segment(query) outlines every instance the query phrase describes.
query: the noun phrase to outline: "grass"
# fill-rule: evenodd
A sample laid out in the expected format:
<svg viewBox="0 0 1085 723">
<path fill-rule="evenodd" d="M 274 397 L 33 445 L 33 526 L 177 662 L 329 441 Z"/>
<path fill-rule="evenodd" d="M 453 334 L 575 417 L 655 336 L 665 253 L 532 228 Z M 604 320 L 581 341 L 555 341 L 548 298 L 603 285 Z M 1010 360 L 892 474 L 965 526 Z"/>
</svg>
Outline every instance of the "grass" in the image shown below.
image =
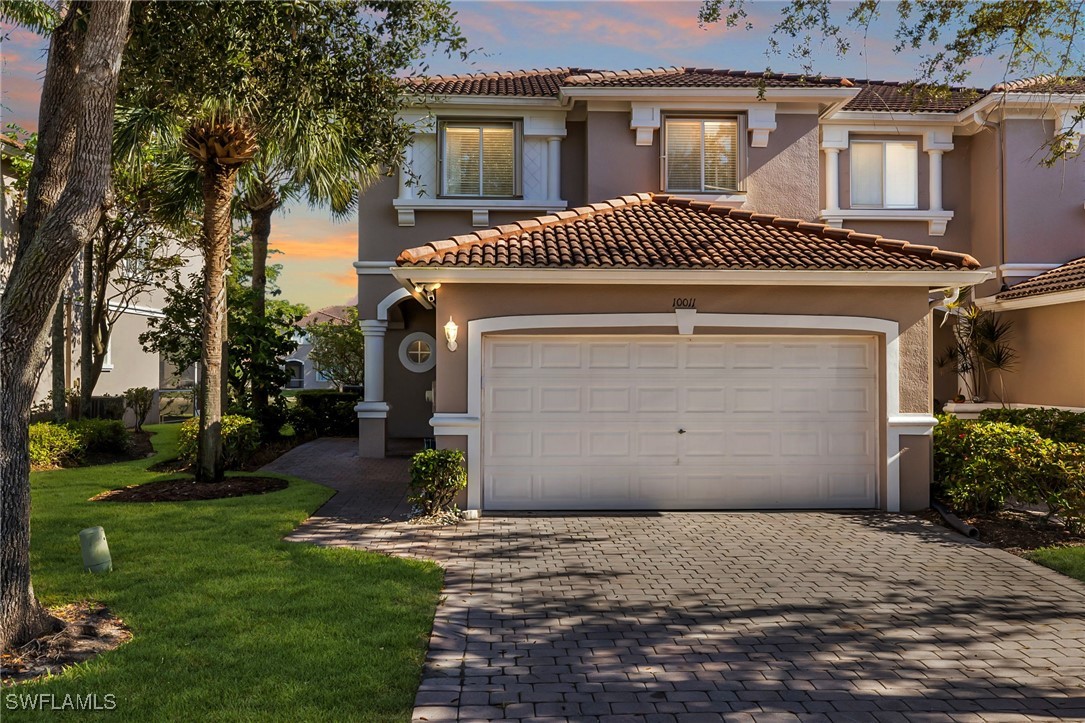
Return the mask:
<svg viewBox="0 0 1085 723">
<path fill-rule="evenodd" d="M 352 550 L 319 548 L 280 540 L 330 496 L 329 489 L 293 478 L 288 489 L 265 495 L 200 502 L 139 504 L 87 502 L 99 492 L 168 476 L 147 472 L 146 466 L 175 455 L 177 425 L 153 425 L 157 457 L 125 463 L 33 473 L 32 560 L 35 590 L 47 606 L 86 599 L 105 603 L 132 628 L 134 639 L 116 650 L 49 679 L 25 684 L 13 692 L 63 695 L 114 694 L 117 710 L 96 714 L 131 721 L 188 720 L 245 721 L 384 721 L 409 719 L 443 575 L 436 565 Z M 105 527 L 114 563 L 113 573 L 96 576 L 82 571 L 77 532 L 93 524 Z M 42 715 L 4 709 L 4 721 L 37 719 Z"/>
<path fill-rule="evenodd" d="M 1075 547 L 1056 547 L 1039 549 L 1029 554 L 1028 558 L 1034 562 L 1041 564 L 1073 578 L 1085 582 L 1085 547 L 1079 546 Z"/>
</svg>

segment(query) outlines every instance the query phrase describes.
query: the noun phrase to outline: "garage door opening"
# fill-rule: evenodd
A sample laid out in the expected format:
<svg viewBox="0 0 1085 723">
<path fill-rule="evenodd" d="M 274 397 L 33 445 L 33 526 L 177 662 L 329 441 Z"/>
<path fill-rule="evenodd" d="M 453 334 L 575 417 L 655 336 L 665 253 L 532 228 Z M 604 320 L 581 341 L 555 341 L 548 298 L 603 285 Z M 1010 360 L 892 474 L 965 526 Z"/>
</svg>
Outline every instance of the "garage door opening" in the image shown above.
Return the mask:
<svg viewBox="0 0 1085 723">
<path fill-rule="evenodd" d="M 875 338 L 862 336 L 737 335 L 684 337 L 575 335 L 567 336 L 494 336 L 484 341 L 482 396 L 483 508 L 490 510 L 671 510 L 827 508 L 869 508 L 877 506 L 878 432 L 878 364 Z"/>
</svg>

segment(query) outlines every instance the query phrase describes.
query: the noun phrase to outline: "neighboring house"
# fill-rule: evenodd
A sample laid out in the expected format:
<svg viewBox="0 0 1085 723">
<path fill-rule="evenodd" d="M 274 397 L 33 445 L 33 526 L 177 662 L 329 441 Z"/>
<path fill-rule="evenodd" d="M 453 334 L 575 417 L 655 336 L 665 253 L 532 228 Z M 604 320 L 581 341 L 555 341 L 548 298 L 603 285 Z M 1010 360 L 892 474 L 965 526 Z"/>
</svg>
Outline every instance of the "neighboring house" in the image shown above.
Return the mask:
<svg viewBox="0 0 1085 723">
<path fill-rule="evenodd" d="M 419 103 L 405 115 L 419 128 L 399 178 L 377 184 L 362 197 L 359 228 L 359 313 L 367 350 L 365 400 L 358 405 L 361 455 L 383 457 L 388 439 L 429 437 L 468 454 L 467 510 L 598 509 L 846 508 L 919 509 L 928 505 L 934 401 L 955 395 L 955 379 L 937 373 L 933 358 L 951 338 L 936 308 L 954 288 L 973 287 L 985 299 L 1040 272 L 1085 255 L 1085 158 L 1041 168 L 1042 144 L 1073 122 L 1073 110 L 1085 100 L 1085 82 L 1055 86 L 1043 78 L 926 101 L 896 83 L 671 67 L 622 73 L 566 69 L 439 77 L 413 83 Z M 1044 284 L 1053 305 L 1024 308 L 1018 347 L 1034 383 L 1009 382 L 1015 402 L 1081 405 L 1085 376 L 1080 355 L 1085 320 L 1078 292 Z M 1061 273 L 1082 281 L 1070 264 Z"/>
<path fill-rule="evenodd" d="M 163 301 L 161 292 L 151 291 L 135 298 L 133 303 L 125 305 L 112 331 L 102 372 L 95 387 L 94 396 L 118 396 L 131 387 L 146 387 L 158 390 L 195 385 L 194 370 L 178 376 L 161 361 L 159 355 L 145 352 L 137 339 L 147 328 L 148 319 L 163 316 L 161 309 Z M 64 285 L 62 299 L 65 324 L 64 368 L 66 389 L 74 387 L 80 377 L 79 364 L 80 343 L 79 332 L 81 261 L 77 261 Z M 6 138 L 0 148 L 0 164 L 3 180 L 2 234 L 0 242 L 0 292 L 13 259 L 18 235 L 18 209 L 11 189 L 14 179 L 9 167 L 9 156 L 23 151 L 17 144 Z M 46 358 L 34 401 L 38 405 L 48 404 L 52 387 L 51 352 Z M 150 422 L 158 422 L 158 404 L 154 404 L 148 418 Z M 124 413 L 127 423 L 135 423 L 130 411 Z M 198 258 L 192 258 L 190 264 L 198 264 Z"/>
<path fill-rule="evenodd" d="M 320 370 L 315 367 L 309 356 L 313 348 L 304 332 L 297 336 L 298 347 L 286 361 L 285 366 L 292 376 L 287 384 L 286 389 L 334 389 L 336 385 L 321 374 Z M 348 323 L 347 311 L 352 306 L 337 305 L 322 308 L 311 313 L 299 320 L 298 324 L 303 330 L 312 323 L 323 322 Z"/>
</svg>

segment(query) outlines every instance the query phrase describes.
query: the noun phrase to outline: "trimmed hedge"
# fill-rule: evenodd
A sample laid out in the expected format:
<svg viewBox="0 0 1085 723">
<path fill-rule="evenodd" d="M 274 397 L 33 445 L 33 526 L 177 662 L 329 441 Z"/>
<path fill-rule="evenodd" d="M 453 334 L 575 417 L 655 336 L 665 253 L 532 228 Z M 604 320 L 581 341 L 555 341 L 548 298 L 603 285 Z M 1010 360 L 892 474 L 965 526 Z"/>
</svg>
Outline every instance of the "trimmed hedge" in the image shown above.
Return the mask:
<svg viewBox="0 0 1085 723">
<path fill-rule="evenodd" d="M 244 465 L 259 446 L 260 442 L 259 426 L 253 419 L 240 415 L 225 414 L 222 418 L 221 426 L 222 432 L 222 443 L 225 466 L 229 469 L 236 469 Z M 180 426 L 178 438 L 178 456 L 182 461 L 195 462 L 198 449 L 199 417 L 184 421 Z"/>
<path fill-rule="evenodd" d="M 429 515 L 453 509 L 456 496 L 467 485 L 467 475 L 463 465 L 464 459 L 463 452 L 458 450 L 440 450 L 432 449 L 422 451 L 414 455 L 411 462 L 408 502 L 422 514 Z"/>
<path fill-rule="evenodd" d="M 305 437 L 319 437 L 324 436 L 353 437 L 358 434 L 358 424 L 357 413 L 353 410 L 360 398 L 356 393 L 339 392 L 334 390 L 303 390 L 294 395 L 294 406 L 288 411 L 287 420 L 298 436 Z"/>
<path fill-rule="evenodd" d="M 123 454 L 129 450 L 130 435 L 121 421 L 105 419 L 84 419 L 61 423 L 41 422 L 30 425 L 30 460 L 33 467 L 73 466 L 80 464 L 88 454 L 95 455 Z"/>
<path fill-rule="evenodd" d="M 1085 413 L 1078 413 L 1058 409 L 1040 408 L 1001 409 L 984 409 L 979 416 L 980 421 L 1003 422 L 1028 427 L 1038 432 L 1041 436 L 1057 442 L 1085 444 Z"/>
<path fill-rule="evenodd" d="M 1051 515 L 1062 515 L 1072 527 L 1085 524 L 1085 445 L 1053 441 L 1029 427 L 1002 422 L 961 420 L 952 415 L 941 416 L 934 432 L 934 453 L 935 481 L 942 495 L 954 509 L 965 514 L 989 513 L 1002 508 L 1011 500 L 1021 504 L 1046 504 Z"/>
</svg>

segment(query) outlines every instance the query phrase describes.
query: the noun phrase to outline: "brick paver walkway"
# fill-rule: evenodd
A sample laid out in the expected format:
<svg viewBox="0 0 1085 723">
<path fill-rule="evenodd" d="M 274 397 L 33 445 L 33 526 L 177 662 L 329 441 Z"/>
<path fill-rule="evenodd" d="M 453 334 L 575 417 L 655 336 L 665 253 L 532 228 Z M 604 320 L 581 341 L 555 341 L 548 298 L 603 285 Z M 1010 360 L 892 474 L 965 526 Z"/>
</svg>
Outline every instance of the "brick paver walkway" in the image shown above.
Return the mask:
<svg viewBox="0 0 1085 723">
<path fill-rule="evenodd" d="M 428 529 L 399 522 L 406 460 L 357 460 L 340 441 L 324 440 L 291 452 L 271 467 L 334 486 L 341 492 L 290 538 L 437 559 L 447 570 L 445 596 L 437 613 L 414 720 L 481 720 L 503 718 L 542 720 L 803 720 L 940 721 L 1085 720 L 1085 585 L 996 549 L 976 544 L 911 517 L 876 513 L 670 513 L 655 515 L 489 516 L 450 528 Z"/>
</svg>

